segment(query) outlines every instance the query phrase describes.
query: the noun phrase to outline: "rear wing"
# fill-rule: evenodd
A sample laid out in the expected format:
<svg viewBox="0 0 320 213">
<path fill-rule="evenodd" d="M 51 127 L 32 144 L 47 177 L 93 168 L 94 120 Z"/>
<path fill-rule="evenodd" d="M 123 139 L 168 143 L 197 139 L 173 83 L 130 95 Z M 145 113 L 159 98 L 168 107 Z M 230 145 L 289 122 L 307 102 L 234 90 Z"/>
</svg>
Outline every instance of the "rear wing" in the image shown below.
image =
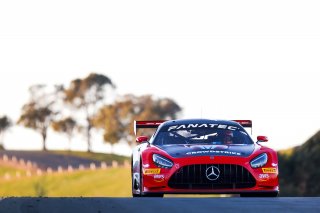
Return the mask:
<svg viewBox="0 0 320 213">
<path fill-rule="evenodd" d="M 134 134 L 137 135 L 137 131 L 138 129 L 147 128 L 156 128 L 161 124 L 167 120 L 158 120 L 140 121 L 136 121 L 135 119 L 134 124 Z M 238 123 L 245 128 L 250 128 L 251 130 L 251 135 L 252 133 L 252 120 L 232 120 Z"/>
<path fill-rule="evenodd" d="M 137 135 L 137 130 L 143 128 L 156 128 L 161 124 L 167 120 L 157 120 L 141 121 L 136 121 L 135 119 L 134 124 L 134 134 Z"/>
<path fill-rule="evenodd" d="M 242 127 L 246 128 L 250 128 L 251 130 L 251 136 L 252 134 L 252 120 L 232 120 L 235 122 L 239 123 Z"/>
</svg>

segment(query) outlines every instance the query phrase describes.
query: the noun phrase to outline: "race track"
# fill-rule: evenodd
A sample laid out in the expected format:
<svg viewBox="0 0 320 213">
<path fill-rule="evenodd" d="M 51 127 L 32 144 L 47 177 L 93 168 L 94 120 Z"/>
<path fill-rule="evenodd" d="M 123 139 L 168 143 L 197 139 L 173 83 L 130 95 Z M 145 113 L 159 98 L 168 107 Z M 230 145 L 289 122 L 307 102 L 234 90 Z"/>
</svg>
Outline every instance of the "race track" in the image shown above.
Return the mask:
<svg viewBox="0 0 320 213">
<path fill-rule="evenodd" d="M 277 198 L 245 198 L 235 197 L 233 198 L 139 198 L 135 199 L 131 198 L 3 198 L 0 202 L 0 213 L 82 213 L 121 213 L 125 212 L 136 213 L 164 213 L 173 212 L 177 213 L 224 212 L 252 212 L 259 213 L 266 212 L 270 213 L 277 212 L 288 212 L 292 213 L 297 212 L 320 212 L 320 197 L 310 198 L 287 198 L 283 197 Z"/>
</svg>

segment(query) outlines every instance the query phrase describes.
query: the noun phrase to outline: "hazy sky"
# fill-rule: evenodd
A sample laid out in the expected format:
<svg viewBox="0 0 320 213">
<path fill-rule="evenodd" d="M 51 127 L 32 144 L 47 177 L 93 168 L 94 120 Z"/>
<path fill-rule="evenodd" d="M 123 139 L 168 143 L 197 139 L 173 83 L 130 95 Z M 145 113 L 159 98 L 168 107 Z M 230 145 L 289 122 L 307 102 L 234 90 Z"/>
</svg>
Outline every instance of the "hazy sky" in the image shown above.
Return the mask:
<svg viewBox="0 0 320 213">
<path fill-rule="evenodd" d="M 131 1 L 127 0 L 103 1 L 18 1 L 0 1 L 0 114 L 6 114 L 15 119 L 19 116 L 21 107 L 29 97 L 27 89 L 31 84 L 42 83 L 51 85 L 59 83 L 68 84 L 73 78 L 84 77 L 91 72 L 103 73 L 112 79 L 117 86 L 117 93 L 152 94 L 157 97 L 170 97 L 177 101 L 184 109 L 182 118 L 252 119 L 254 123 L 254 135 L 268 135 L 270 140 L 269 146 L 278 149 L 301 144 L 320 129 L 319 75 L 320 67 L 320 1 L 280 1 L 185 1 Z M 36 148 L 40 143 L 40 137 L 34 136 L 32 132 L 16 128 L 10 131 L 6 138 L 6 146 L 12 148 L 18 144 Z M 49 143 L 56 144 L 57 136 L 52 136 Z M 102 145 L 95 149 L 104 149 Z"/>
</svg>

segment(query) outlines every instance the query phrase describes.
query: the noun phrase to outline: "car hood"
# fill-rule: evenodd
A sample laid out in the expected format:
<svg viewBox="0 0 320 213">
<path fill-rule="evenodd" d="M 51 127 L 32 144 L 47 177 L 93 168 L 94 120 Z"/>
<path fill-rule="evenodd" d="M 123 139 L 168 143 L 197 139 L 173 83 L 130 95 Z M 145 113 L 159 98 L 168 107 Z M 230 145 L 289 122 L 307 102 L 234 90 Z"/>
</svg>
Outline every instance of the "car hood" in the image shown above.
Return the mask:
<svg viewBox="0 0 320 213">
<path fill-rule="evenodd" d="M 250 155 L 251 155 L 254 150 L 255 146 L 254 144 L 244 145 L 193 145 L 187 144 L 181 145 L 183 144 L 179 145 L 157 145 L 157 147 L 168 153 L 171 156 L 175 158 L 187 157 L 202 156 L 227 156 L 246 157 Z"/>
</svg>

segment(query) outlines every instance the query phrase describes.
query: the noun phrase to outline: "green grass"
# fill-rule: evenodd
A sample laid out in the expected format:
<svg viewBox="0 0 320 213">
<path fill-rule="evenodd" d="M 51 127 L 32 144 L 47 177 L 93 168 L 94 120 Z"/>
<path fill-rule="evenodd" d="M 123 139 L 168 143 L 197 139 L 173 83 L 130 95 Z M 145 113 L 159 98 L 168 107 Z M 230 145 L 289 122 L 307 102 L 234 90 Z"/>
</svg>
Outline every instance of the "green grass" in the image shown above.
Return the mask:
<svg viewBox="0 0 320 213">
<path fill-rule="evenodd" d="M 65 172 L 61 174 L 57 173 L 53 174 L 48 174 L 40 176 L 33 175 L 32 177 L 26 177 L 26 171 L 22 169 L 17 168 L 4 164 L 0 164 L 0 196 L 44 196 L 57 197 L 63 196 L 68 197 L 72 196 L 79 197 L 77 196 L 92 197 L 99 196 L 126 197 L 131 196 L 131 186 L 130 169 L 126 168 L 109 168 L 106 170 L 99 170 L 93 171 L 89 170 L 83 171 L 77 171 L 70 173 Z M 112 162 L 113 160 L 117 161 L 121 164 L 126 160 L 130 161 L 130 158 L 111 154 L 79 152 L 57 151 L 53 151 L 53 153 L 75 156 L 99 161 Z M 6 180 L 3 176 L 8 173 L 11 177 L 11 180 Z M 20 178 L 16 177 L 17 171 L 21 174 Z"/>
<path fill-rule="evenodd" d="M 20 174 L 25 176 L 26 172 L 25 170 L 16 168 L 2 164 L 0 166 L 0 178 L 2 178 L 5 174 L 9 174 L 11 176 L 16 176 L 17 171 L 19 174 L 20 172 Z"/>
<path fill-rule="evenodd" d="M 95 153 L 89 152 L 71 151 L 72 152 L 66 151 L 52 151 L 52 153 L 60 154 L 65 155 L 74 156 L 88 159 L 93 160 L 108 162 L 112 162 L 113 160 L 117 161 L 122 164 L 125 160 L 128 160 L 129 162 L 130 158 L 129 157 L 121 156 L 113 154 Z"/>
<path fill-rule="evenodd" d="M 105 170 L 89 171 L 78 171 L 70 173 L 65 172 L 61 174 L 56 173 L 48 175 L 16 178 L 9 180 L 0 179 L 0 197 L 22 196 L 39 197 L 37 196 L 48 197 L 131 197 L 131 187 L 130 168 L 112 168 Z M 172 195 L 165 195 L 165 197 L 220 197 L 220 195 Z"/>
<path fill-rule="evenodd" d="M 126 197 L 131 196 L 131 188 L 130 169 L 126 168 L 111 168 L 106 170 L 88 171 L 78 171 L 71 173 L 44 175 L 40 177 L 36 176 L 32 177 L 15 178 L 11 180 L 0 179 L 0 196 L 29 196 L 70 197 L 77 197 L 81 196 L 86 197 L 103 197 L 107 196 L 114 197 Z"/>
</svg>

